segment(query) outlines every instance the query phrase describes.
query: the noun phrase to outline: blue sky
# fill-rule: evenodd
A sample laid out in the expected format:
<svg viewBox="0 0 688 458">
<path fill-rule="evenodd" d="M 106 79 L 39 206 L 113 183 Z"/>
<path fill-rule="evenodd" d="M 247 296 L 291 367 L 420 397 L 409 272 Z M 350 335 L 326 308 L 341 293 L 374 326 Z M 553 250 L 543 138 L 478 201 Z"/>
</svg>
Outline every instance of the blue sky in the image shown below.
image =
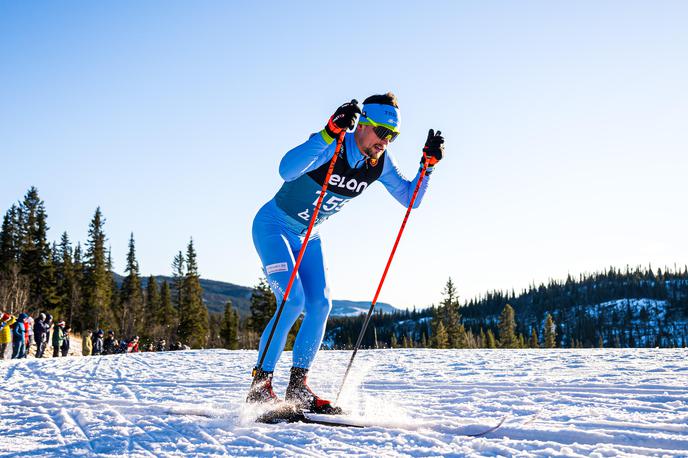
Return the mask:
<svg viewBox="0 0 688 458">
<path fill-rule="evenodd" d="M 85 241 L 89 222 L 97 205 L 102 209 L 117 271 L 123 271 L 129 233 L 134 232 L 142 274 L 169 274 L 172 257 L 194 236 L 202 276 L 247 285 L 256 284 L 261 269 L 249 233 L 254 212 L 279 189 L 278 162 L 284 153 L 322 127 L 339 103 L 390 90 L 398 95 L 402 116 L 402 134 L 390 149 L 407 175 L 414 175 L 428 128 L 442 129 L 446 139 L 446 157 L 438 167 L 423 205 L 413 213 L 379 299 L 400 306 L 424 306 L 437 301 L 448 275 L 454 279 L 464 299 L 492 289 L 518 289 L 553 278 L 627 264 L 684 265 L 688 259 L 686 203 L 688 82 L 688 3 L 679 1 L 483 2 L 349 2 L 335 9 L 319 2 L 28 2 L 0 2 L 0 212 L 4 212 L 35 184 L 48 209 L 51 240 L 66 230 L 74 241 Z M 334 298 L 371 300 L 405 211 L 377 184 L 322 227 Z"/>
</svg>

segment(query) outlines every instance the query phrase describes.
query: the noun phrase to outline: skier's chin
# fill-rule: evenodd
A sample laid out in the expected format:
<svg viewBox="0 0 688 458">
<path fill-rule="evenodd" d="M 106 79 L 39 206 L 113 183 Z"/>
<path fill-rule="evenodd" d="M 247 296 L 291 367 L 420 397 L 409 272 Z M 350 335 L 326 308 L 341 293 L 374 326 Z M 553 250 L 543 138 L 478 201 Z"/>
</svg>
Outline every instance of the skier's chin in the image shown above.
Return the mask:
<svg viewBox="0 0 688 458">
<path fill-rule="evenodd" d="M 375 159 L 379 159 L 380 157 L 384 152 L 385 151 L 385 147 L 380 145 L 375 145 L 369 148 L 368 148 L 364 151 L 366 155 L 370 158 Z"/>
</svg>

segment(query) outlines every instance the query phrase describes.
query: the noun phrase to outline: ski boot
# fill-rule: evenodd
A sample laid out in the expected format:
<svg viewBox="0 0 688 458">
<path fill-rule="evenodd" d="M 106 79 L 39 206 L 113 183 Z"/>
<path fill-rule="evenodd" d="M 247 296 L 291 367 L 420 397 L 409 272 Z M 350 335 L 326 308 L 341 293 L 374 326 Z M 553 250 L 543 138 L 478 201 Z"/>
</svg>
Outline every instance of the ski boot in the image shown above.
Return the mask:
<svg viewBox="0 0 688 458">
<path fill-rule="evenodd" d="M 247 403 L 275 403 L 279 402 L 279 399 L 272 389 L 272 381 L 273 373 L 264 371 L 257 367 L 253 369 L 253 380 L 249 391 L 246 400 Z"/>
<path fill-rule="evenodd" d="M 339 415 L 343 413 L 342 409 L 333 405 L 330 401 L 319 398 L 307 385 L 307 379 L 308 369 L 292 367 L 290 381 L 286 391 L 285 401 L 292 403 L 302 409 L 315 413 L 322 414 Z"/>
</svg>

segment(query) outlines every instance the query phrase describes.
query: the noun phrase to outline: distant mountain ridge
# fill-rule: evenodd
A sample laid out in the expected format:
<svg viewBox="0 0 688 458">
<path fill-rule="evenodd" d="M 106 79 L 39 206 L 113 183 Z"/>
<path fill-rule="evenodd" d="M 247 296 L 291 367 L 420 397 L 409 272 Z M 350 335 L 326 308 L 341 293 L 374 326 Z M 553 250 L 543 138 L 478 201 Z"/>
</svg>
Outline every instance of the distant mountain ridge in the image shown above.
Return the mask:
<svg viewBox="0 0 688 458">
<path fill-rule="evenodd" d="M 226 282 L 201 278 L 200 282 L 203 290 L 203 301 L 210 313 L 223 313 L 227 299 L 232 301 L 233 306 L 237 308 L 241 317 L 250 316 L 250 299 L 254 288 Z M 333 300 L 333 308 L 330 316 L 349 316 L 367 312 L 371 303 L 367 301 Z M 387 303 L 377 302 L 375 308 L 388 314 L 399 310 Z M 154 276 L 160 284 L 164 279 L 173 288 L 173 278 L 166 276 Z M 115 273 L 116 282 L 120 286 L 124 277 Z M 142 277 L 142 287 L 147 287 L 148 277 Z"/>
</svg>

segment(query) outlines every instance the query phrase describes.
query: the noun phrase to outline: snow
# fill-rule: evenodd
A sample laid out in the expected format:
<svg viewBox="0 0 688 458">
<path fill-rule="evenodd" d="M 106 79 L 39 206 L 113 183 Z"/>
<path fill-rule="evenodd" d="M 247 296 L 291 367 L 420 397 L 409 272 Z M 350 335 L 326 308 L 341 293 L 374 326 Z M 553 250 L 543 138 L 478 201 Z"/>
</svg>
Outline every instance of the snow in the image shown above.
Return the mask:
<svg viewBox="0 0 688 458">
<path fill-rule="evenodd" d="M 207 350 L 94 357 L 47 358 L 0 362 L 0 457 L 13 456 L 489 456 L 688 456 L 688 351 L 684 349 L 470 350 L 394 350 L 360 351 L 341 401 L 355 415 L 363 415 L 379 425 L 365 428 L 338 428 L 306 424 L 267 425 L 252 423 L 257 410 L 243 404 L 256 354 L 252 351 Z M 315 391 L 334 398 L 351 352 L 324 351 L 319 353 L 309 380 Z M 276 371 L 275 390 L 283 395 L 291 356 L 287 351 Z M 495 424 L 506 415 L 504 426 L 484 437 L 466 437 Z"/>
</svg>

